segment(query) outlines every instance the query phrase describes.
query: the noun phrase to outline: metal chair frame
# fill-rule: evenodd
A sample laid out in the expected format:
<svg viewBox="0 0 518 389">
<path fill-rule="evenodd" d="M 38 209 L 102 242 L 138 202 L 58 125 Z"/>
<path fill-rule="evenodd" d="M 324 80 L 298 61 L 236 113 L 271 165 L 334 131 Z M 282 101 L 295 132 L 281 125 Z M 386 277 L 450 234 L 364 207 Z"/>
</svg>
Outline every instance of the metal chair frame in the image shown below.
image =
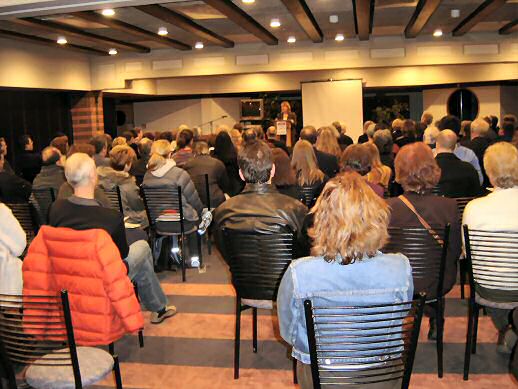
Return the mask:
<svg viewBox="0 0 518 389">
<path fill-rule="evenodd" d="M 25 232 L 27 240 L 27 249 L 30 244 L 37 234 L 40 227 L 38 221 L 37 212 L 33 204 L 28 201 L 19 201 L 14 202 L 10 201 L 5 201 L 4 204 L 9 207 L 13 214 L 16 218 Z"/>
<path fill-rule="evenodd" d="M 110 208 L 114 210 L 119 211 L 123 216 L 124 214 L 124 210 L 121 196 L 120 187 L 116 185 L 114 190 L 108 189 L 103 189 L 106 196 L 109 199 L 111 207 Z"/>
<path fill-rule="evenodd" d="M 310 186 L 297 186 L 297 190 L 299 195 L 299 200 L 304 204 L 310 209 L 315 204 L 317 199 L 320 194 L 319 192 L 317 195 L 318 189 L 322 189 L 322 188 Z"/>
<path fill-rule="evenodd" d="M 54 188 L 32 188 L 32 194 L 33 198 L 38 208 L 39 224 L 43 225 L 48 223 L 48 216 L 51 205 L 53 204 L 57 197 Z"/>
</svg>

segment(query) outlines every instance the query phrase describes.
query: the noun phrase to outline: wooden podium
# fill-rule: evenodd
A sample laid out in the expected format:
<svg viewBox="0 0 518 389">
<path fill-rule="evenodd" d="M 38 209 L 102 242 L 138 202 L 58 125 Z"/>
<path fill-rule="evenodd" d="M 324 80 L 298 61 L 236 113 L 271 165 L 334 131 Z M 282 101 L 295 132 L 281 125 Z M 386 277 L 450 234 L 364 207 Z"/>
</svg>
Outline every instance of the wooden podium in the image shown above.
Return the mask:
<svg viewBox="0 0 518 389">
<path fill-rule="evenodd" d="M 290 147 L 292 146 L 292 125 L 291 121 L 285 120 L 276 120 L 275 122 L 276 130 L 276 134 L 281 137 L 281 139 L 285 140 L 287 146 Z"/>
</svg>

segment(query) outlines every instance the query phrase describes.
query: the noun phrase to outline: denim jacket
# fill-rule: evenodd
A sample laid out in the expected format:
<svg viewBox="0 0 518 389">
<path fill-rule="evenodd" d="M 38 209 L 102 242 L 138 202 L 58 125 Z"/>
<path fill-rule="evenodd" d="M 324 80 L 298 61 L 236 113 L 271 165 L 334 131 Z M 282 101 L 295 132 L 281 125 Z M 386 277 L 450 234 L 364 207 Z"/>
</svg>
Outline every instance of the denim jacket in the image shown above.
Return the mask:
<svg viewBox="0 0 518 389">
<path fill-rule="evenodd" d="M 309 350 L 304 311 L 304 300 L 311 299 L 314 305 L 324 307 L 334 306 L 395 303 L 413 300 L 413 284 L 411 267 L 407 258 L 401 254 L 384 254 L 379 251 L 375 257 L 369 258 L 346 265 L 342 265 L 337 262 L 328 263 L 321 257 L 308 257 L 299 259 L 291 263 L 283 277 L 278 291 L 277 306 L 281 337 L 293 347 L 292 356 L 303 363 L 310 364 Z"/>
</svg>

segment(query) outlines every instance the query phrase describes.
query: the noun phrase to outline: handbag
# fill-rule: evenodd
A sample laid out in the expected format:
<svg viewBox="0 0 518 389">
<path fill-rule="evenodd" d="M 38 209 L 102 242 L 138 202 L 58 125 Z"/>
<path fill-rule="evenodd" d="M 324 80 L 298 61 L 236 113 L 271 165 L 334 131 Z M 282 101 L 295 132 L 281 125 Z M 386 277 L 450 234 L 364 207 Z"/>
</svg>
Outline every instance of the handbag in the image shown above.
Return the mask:
<svg viewBox="0 0 518 389">
<path fill-rule="evenodd" d="M 403 195 L 400 195 L 398 198 L 415 214 L 422 226 L 428 230 L 428 231 L 439 244 L 442 248 L 444 246 L 444 242 L 442 238 L 440 236 L 428 223 L 418 212 L 411 202 Z"/>
</svg>

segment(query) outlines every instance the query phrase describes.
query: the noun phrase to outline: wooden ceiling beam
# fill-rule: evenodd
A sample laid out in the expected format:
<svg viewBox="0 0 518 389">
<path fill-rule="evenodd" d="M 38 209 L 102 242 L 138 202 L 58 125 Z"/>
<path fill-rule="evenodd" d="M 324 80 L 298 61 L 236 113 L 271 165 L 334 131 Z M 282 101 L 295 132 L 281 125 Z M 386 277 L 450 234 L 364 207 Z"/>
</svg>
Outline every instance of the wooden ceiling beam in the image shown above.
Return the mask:
<svg viewBox="0 0 518 389">
<path fill-rule="evenodd" d="M 408 24 L 405 29 L 405 38 L 416 38 L 420 33 L 432 16 L 439 6 L 443 0 L 419 0 L 415 10 Z"/>
<path fill-rule="evenodd" d="M 270 45 L 278 45 L 278 40 L 275 36 L 239 7 L 230 0 L 202 0 L 207 4 L 215 9 L 224 15 L 233 22 L 257 37 L 267 44 Z"/>
<path fill-rule="evenodd" d="M 506 35 L 518 32 L 518 19 L 516 19 L 508 23 L 501 28 L 499 29 L 498 33 L 502 35 Z"/>
<path fill-rule="evenodd" d="M 135 6 L 138 10 L 163 21 L 191 33 L 204 40 L 226 48 L 230 48 L 234 47 L 234 42 L 209 30 L 193 21 L 193 20 L 179 13 L 157 4 L 150 5 Z"/>
<path fill-rule="evenodd" d="M 64 45 L 60 45 L 55 41 L 50 39 L 44 38 L 37 36 L 25 34 L 7 30 L 0 29 L 0 36 L 19 40 L 31 43 L 37 44 L 44 45 L 49 47 L 58 48 L 80 52 L 84 53 L 104 56 L 108 55 L 108 52 L 88 47 L 68 43 Z"/>
<path fill-rule="evenodd" d="M 132 51 L 142 53 L 149 53 L 151 49 L 137 44 L 126 42 L 87 32 L 75 27 L 66 24 L 34 18 L 23 18 L 21 19 L 13 19 L 9 21 L 12 22 L 33 28 L 41 29 L 47 31 L 58 33 L 67 37 L 73 37 L 105 46 L 117 48 L 124 50 Z"/>
<path fill-rule="evenodd" d="M 122 21 L 116 19 L 111 17 L 106 17 L 93 11 L 84 11 L 80 12 L 74 13 L 72 15 L 78 18 L 92 22 L 104 25 L 113 29 L 121 31 L 145 39 L 155 41 L 168 46 L 181 50 L 192 50 L 191 46 L 187 44 L 174 39 L 159 35 L 155 32 L 152 32 Z"/>
<path fill-rule="evenodd" d="M 314 43 L 319 43 L 323 42 L 324 37 L 322 32 L 314 16 L 304 0 L 282 0 L 283 3 L 306 34 Z"/>
<path fill-rule="evenodd" d="M 452 36 L 462 36 L 470 30 L 477 24 L 482 21 L 488 16 L 506 3 L 506 0 L 486 0 L 469 15 L 463 20 L 459 24 L 452 32 Z"/>
<path fill-rule="evenodd" d="M 354 17 L 356 33 L 360 40 L 368 40 L 370 35 L 372 31 L 374 12 L 374 0 L 353 0 Z"/>
</svg>

